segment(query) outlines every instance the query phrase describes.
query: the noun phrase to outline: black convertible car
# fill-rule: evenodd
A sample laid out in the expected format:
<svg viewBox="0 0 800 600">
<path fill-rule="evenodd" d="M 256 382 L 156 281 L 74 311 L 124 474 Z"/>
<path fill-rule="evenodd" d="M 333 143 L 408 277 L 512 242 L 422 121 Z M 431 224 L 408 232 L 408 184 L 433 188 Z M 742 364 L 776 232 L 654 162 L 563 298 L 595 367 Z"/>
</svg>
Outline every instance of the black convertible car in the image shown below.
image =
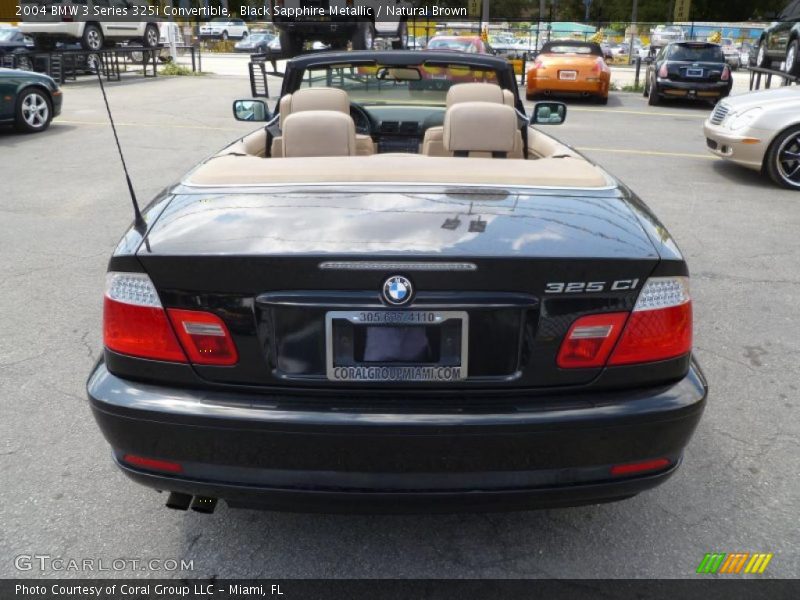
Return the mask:
<svg viewBox="0 0 800 600">
<path fill-rule="evenodd" d="M 665 98 L 702 99 L 713 103 L 729 95 L 733 84 L 731 68 L 727 63 L 723 50 L 719 45 L 707 42 L 677 42 L 669 44 L 660 50 L 653 60 L 649 62 L 645 78 L 645 86 L 643 92 L 650 105 L 655 105 Z"/>
<path fill-rule="evenodd" d="M 666 229 L 641 200 L 606 172 L 541 129 L 564 121 L 567 107 L 557 102 L 540 102 L 526 118 L 509 62 L 494 57 L 459 53 L 394 51 L 315 54 L 290 60 L 275 115 L 258 99 L 235 102 L 236 117 L 266 124 L 208 159 L 150 203 L 141 221 L 126 232 L 110 259 L 105 287 L 104 354 L 87 381 L 91 408 L 119 467 L 136 482 L 169 493 L 168 507 L 211 512 L 220 498 L 232 506 L 292 510 L 389 512 L 527 508 L 616 501 L 660 484 L 675 472 L 706 404 L 707 386 L 692 353 L 692 312 L 687 265 Z M 434 78 L 446 86 L 411 86 Z"/>
<path fill-rule="evenodd" d="M 793 0 L 786 5 L 778 17 L 778 21 L 765 29 L 760 38 L 757 46 L 755 62 L 756 66 L 764 68 L 774 67 L 773 63 L 783 63 L 784 70 L 791 75 L 800 77 L 800 0 Z"/>
</svg>

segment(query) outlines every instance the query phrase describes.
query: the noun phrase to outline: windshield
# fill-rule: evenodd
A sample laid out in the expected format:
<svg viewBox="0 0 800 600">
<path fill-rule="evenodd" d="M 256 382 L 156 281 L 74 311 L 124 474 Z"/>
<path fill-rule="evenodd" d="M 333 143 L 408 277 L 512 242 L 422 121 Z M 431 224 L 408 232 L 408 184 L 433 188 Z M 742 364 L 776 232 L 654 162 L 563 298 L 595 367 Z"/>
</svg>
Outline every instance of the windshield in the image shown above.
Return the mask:
<svg viewBox="0 0 800 600">
<path fill-rule="evenodd" d="M 380 72 L 385 76 L 387 72 L 399 72 L 398 67 L 344 65 L 332 67 L 309 68 L 304 73 L 300 88 L 325 86 L 343 89 L 348 92 L 351 100 L 366 105 L 428 105 L 445 106 L 447 90 L 454 84 L 471 82 L 498 83 L 498 77 L 495 71 L 460 65 L 435 66 L 426 64 L 404 68 L 407 72 L 399 82 L 390 76 L 380 80 L 377 76 Z"/>
<path fill-rule="evenodd" d="M 256 41 L 271 40 L 272 36 L 268 34 L 252 34 L 250 37 L 251 41 Z"/>
<path fill-rule="evenodd" d="M 670 49 L 668 59 L 675 61 L 698 62 L 724 62 L 725 58 L 721 48 L 715 45 L 699 46 L 673 45 Z"/>
<path fill-rule="evenodd" d="M 0 29 L 0 41 L 8 41 L 13 40 L 16 35 L 18 30 L 12 29 Z"/>
<path fill-rule="evenodd" d="M 551 46 L 547 51 L 548 53 L 559 54 L 583 54 L 588 55 L 592 53 L 592 49 L 589 47 L 565 46 Z M 622 46 L 627 47 L 626 44 Z"/>
</svg>

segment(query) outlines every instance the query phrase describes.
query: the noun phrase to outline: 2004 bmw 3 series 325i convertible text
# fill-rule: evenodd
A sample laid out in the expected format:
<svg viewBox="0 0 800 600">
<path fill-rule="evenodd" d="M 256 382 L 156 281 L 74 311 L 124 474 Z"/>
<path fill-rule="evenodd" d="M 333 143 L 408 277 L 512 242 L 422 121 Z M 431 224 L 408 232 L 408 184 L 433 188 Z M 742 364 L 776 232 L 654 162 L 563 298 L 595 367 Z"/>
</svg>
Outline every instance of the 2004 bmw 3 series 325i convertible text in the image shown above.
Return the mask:
<svg viewBox="0 0 800 600">
<path fill-rule="evenodd" d="M 91 407 L 121 469 L 136 482 L 170 493 L 168 506 L 209 512 L 221 498 L 231 505 L 293 510 L 380 512 L 531 508 L 619 500 L 660 484 L 675 471 L 704 408 L 708 388 L 692 354 L 692 312 L 686 264 L 666 229 L 637 197 L 601 169 L 539 128 L 565 120 L 565 105 L 539 102 L 527 119 L 509 63 L 491 56 L 396 51 L 317 54 L 290 61 L 275 116 L 260 101 L 236 101 L 234 111 L 238 119 L 267 121 L 265 125 L 211 157 L 146 207 L 144 222 L 126 232 L 109 262 L 105 293 L 104 354 L 87 381 Z"/>
</svg>

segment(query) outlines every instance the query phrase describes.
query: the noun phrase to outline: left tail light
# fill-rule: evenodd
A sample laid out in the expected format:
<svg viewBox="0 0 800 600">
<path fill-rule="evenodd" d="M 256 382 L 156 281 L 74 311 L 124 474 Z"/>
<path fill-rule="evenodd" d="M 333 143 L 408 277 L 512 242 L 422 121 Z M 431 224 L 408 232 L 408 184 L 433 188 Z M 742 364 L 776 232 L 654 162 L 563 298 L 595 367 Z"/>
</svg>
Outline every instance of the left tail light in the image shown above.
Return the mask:
<svg viewBox="0 0 800 600">
<path fill-rule="evenodd" d="M 728 66 L 724 66 L 723 69 L 721 76 L 721 81 L 727 81 L 729 80 L 731 75 L 730 70 Z"/>
<path fill-rule="evenodd" d="M 665 63 L 663 64 L 662 64 L 658 72 L 658 77 L 664 79 L 664 78 L 668 78 L 669 73 L 668 72 L 667 64 Z"/>
<path fill-rule="evenodd" d="M 106 280 L 103 323 L 104 344 L 108 349 L 122 354 L 149 359 L 184 363 L 189 362 L 179 343 L 171 326 L 153 283 L 147 275 L 142 273 L 108 272 Z"/>
<path fill-rule="evenodd" d="M 208 312 L 177 309 L 164 309 L 154 286 L 148 275 L 141 273 L 111 272 L 107 274 L 103 325 L 105 346 L 112 351 L 131 356 L 156 360 L 204 365 L 232 365 L 238 361 L 238 354 L 229 332 L 223 321 L 217 316 Z"/>
</svg>

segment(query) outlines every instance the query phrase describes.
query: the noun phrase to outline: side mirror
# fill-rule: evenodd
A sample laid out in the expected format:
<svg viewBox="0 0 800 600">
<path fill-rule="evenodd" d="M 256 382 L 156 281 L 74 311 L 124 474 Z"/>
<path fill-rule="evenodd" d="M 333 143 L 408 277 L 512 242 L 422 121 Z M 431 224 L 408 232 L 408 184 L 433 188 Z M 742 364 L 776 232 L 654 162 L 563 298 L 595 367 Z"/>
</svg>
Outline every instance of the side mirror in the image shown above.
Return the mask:
<svg viewBox="0 0 800 600">
<path fill-rule="evenodd" d="M 548 102 L 539 102 L 534 105 L 532 115 L 530 121 L 530 125 L 560 125 L 566 121 L 567 107 L 564 103 L 546 101 Z"/>
<path fill-rule="evenodd" d="M 262 100 L 235 100 L 233 103 L 233 113 L 236 120 L 241 121 L 254 121 L 265 122 L 270 120 L 270 113 L 266 103 Z"/>
</svg>

